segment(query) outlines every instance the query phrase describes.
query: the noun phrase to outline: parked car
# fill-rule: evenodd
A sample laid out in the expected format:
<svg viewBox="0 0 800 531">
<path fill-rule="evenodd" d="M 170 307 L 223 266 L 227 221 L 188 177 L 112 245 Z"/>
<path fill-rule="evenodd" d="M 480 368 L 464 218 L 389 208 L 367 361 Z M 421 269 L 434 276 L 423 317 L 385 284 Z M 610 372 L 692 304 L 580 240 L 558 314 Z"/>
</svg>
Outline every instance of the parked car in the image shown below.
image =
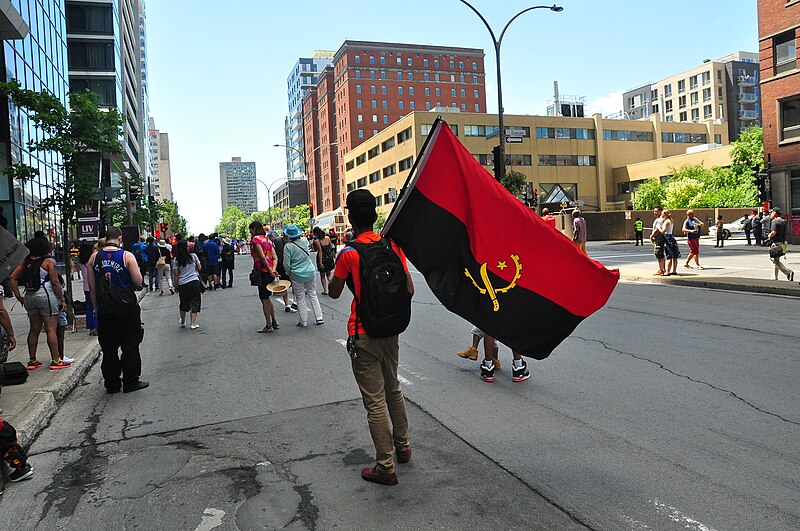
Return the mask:
<svg viewBox="0 0 800 531">
<path fill-rule="evenodd" d="M 733 236 L 731 235 L 744 235 L 744 224 L 749 215 L 744 215 L 732 222 L 723 224 L 723 239 L 727 240 Z M 716 226 L 712 224 L 709 228 L 708 233 L 712 238 L 716 238 L 717 234 L 717 230 Z"/>
</svg>

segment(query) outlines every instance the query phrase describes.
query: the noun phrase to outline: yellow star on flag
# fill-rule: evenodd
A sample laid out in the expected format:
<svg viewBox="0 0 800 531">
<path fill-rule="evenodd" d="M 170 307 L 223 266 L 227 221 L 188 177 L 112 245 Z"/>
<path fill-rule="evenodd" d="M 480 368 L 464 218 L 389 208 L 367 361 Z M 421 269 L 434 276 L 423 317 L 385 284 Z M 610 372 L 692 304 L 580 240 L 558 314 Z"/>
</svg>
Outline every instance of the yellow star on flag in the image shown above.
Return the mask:
<svg viewBox="0 0 800 531">
<path fill-rule="evenodd" d="M 499 269 L 502 271 L 506 268 L 508 267 L 506 263 L 506 261 L 499 261 L 497 267 Z"/>
</svg>

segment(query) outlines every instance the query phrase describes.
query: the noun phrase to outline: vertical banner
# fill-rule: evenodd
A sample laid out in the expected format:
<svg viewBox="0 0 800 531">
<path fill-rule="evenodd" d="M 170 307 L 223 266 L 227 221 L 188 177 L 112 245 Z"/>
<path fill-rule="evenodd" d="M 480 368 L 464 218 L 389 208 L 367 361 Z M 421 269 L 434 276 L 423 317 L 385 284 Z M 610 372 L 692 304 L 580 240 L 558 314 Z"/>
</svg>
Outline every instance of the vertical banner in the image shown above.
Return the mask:
<svg viewBox="0 0 800 531">
<path fill-rule="evenodd" d="M 77 235 L 79 240 L 96 240 L 99 238 L 100 220 L 99 215 L 100 205 L 100 201 L 94 201 L 88 211 L 77 213 Z"/>
</svg>

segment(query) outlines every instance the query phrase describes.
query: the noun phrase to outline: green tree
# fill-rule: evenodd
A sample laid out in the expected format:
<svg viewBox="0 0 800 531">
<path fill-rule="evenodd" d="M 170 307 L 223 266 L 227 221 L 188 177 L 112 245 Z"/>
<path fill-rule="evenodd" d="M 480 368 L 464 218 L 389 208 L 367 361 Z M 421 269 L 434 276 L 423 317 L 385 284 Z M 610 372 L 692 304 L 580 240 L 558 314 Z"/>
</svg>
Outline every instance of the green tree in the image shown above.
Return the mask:
<svg viewBox="0 0 800 531">
<path fill-rule="evenodd" d="M 215 228 L 215 231 L 219 233 L 223 233 L 231 236 L 236 233 L 237 225 L 240 219 L 246 219 L 246 214 L 236 206 L 228 206 L 225 210 L 219 223 Z"/>
<path fill-rule="evenodd" d="M 165 200 L 159 203 L 159 211 L 161 221 L 167 224 L 173 233 L 186 235 L 188 231 L 188 224 L 185 218 L 180 213 L 178 203 L 170 200 Z"/>
<path fill-rule="evenodd" d="M 703 182 L 693 178 L 688 177 L 679 179 L 670 179 L 664 187 L 665 193 L 665 206 L 670 209 L 699 208 L 700 199 L 705 195 L 705 186 Z"/>
<path fill-rule="evenodd" d="M 731 153 L 732 163 L 735 172 L 748 173 L 757 168 L 757 172 L 764 170 L 764 157 L 763 128 L 760 126 L 751 126 L 741 132 L 737 140 L 731 143 L 732 147 Z"/>
<path fill-rule="evenodd" d="M 293 223 L 297 225 L 305 232 L 310 231 L 310 208 L 308 204 L 301 205 L 298 205 L 292 208 L 287 211 L 284 224 Z"/>
<path fill-rule="evenodd" d="M 117 155 L 123 151 L 119 139 L 122 134 L 123 116 L 114 108 L 100 110 L 97 105 L 97 95 L 89 91 L 69 93 L 69 110 L 65 107 L 57 97 L 46 91 L 38 92 L 22 88 L 17 79 L 0 84 L 0 93 L 8 97 L 12 104 L 26 111 L 31 121 L 42 133 L 29 140 L 27 146 L 32 153 L 56 153 L 55 164 L 63 171 L 63 181 L 53 188 L 50 194 L 40 200 L 38 207 L 44 210 L 54 209 L 59 215 L 62 227 L 62 243 L 64 250 L 69 248 L 70 227 L 75 225 L 77 212 L 84 210 L 96 199 L 95 190 L 98 184 L 96 168 L 92 169 L 87 157 L 89 153 Z M 2 169 L 10 178 L 25 181 L 39 174 L 37 169 L 23 163 L 17 163 Z M 71 297 L 71 283 L 67 283 L 68 293 Z"/>
<path fill-rule="evenodd" d="M 384 226 L 387 220 L 388 215 L 385 210 L 377 210 L 377 218 L 374 224 L 374 228 L 375 232 L 380 233 Z"/>
<path fill-rule="evenodd" d="M 648 210 L 665 203 L 666 199 L 666 193 L 665 188 L 659 178 L 654 177 L 640 184 L 638 189 L 635 194 L 634 205 L 635 209 L 640 210 Z"/>
<path fill-rule="evenodd" d="M 523 191 L 526 182 L 526 178 L 524 174 L 510 169 L 501 180 L 501 184 L 514 196 L 519 196 Z"/>
</svg>

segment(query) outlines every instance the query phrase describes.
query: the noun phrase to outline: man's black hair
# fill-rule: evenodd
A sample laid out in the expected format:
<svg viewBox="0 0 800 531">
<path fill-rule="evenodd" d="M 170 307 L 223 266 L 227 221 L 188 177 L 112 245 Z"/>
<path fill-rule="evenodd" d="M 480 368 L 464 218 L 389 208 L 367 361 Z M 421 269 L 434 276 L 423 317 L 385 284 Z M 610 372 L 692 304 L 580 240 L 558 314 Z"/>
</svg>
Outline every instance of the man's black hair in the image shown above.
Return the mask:
<svg viewBox="0 0 800 531">
<path fill-rule="evenodd" d="M 377 219 L 377 212 L 373 209 L 351 209 L 353 210 L 348 210 L 349 218 L 352 224 L 357 226 L 360 228 L 368 228 L 372 227 Z"/>
<path fill-rule="evenodd" d="M 40 257 L 49 255 L 51 251 L 51 247 L 50 243 L 48 239 L 44 237 L 35 237 L 24 244 L 28 247 L 31 256 L 35 256 Z"/>
</svg>

